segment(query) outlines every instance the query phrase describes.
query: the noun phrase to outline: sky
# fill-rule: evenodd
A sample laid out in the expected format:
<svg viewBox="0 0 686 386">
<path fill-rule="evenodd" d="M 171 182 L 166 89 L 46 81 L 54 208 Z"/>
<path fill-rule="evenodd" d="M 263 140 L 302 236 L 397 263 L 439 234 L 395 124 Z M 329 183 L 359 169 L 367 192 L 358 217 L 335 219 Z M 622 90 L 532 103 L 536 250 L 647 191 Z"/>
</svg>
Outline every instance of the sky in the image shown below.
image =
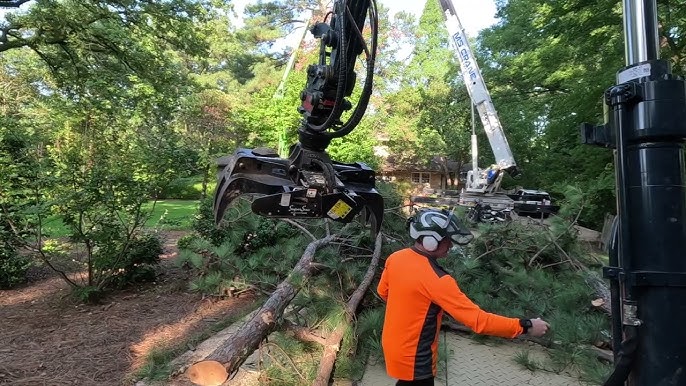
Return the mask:
<svg viewBox="0 0 686 386">
<path fill-rule="evenodd" d="M 497 21 L 495 17 L 496 11 L 494 0 L 452 0 L 455 9 L 468 37 L 472 38 L 477 36 L 479 31 L 492 25 Z M 390 10 L 390 18 L 397 12 L 404 11 L 414 14 L 417 20 L 419 19 L 426 3 L 426 0 L 377 0 L 378 3 L 386 7 Z M 286 47 L 291 47 L 297 44 L 302 33 L 295 30 L 293 34 L 280 41 L 277 41 L 274 48 L 279 49 Z M 237 14 L 242 16 L 245 5 L 257 1 L 255 0 L 234 0 L 233 3 Z M 242 20 L 233 20 L 238 27 L 242 26 Z"/>
<path fill-rule="evenodd" d="M 466 32 L 469 37 L 476 37 L 479 31 L 490 26 L 496 22 L 495 16 L 496 8 L 493 0 L 452 0 L 459 18 Z M 391 16 L 400 11 L 405 11 L 415 14 L 418 20 L 426 2 L 422 0 L 376 0 L 391 10 Z M 239 15 L 241 14 L 246 3 L 254 2 L 256 0 L 235 0 L 234 4 Z M 0 9 L 0 20 L 4 19 L 4 15 L 8 10 Z M 21 9 L 28 7 L 26 3 Z"/>
<path fill-rule="evenodd" d="M 494 0 L 452 0 L 459 19 L 469 37 L 476 37 L 479 31 L 492 25 L 496 22 L 495 16 L 496 8 Z M 406 11 L 415 14 L 418 19 L 421 14 L 425 5 L 425 1 L 419 0 L 376 0 L 391 10 L 391 14 L 401 11 Z"/>
<path fill-rule="evenodd" d="M 492 25 L 496 22 L 495 16 L 496 8 L 494 0 L 452 0 L 456 11 L 461 22 L 466 32 L 469 37 L 476 37 L 479 31 Z M 396 13 L 402 11 L 406 11 L 412 13 L 418 19 L 422 12 L 426 1 L 424 0 L 376 0 L 381 4 L 390 9 L 391 17 Z M 238 14 L 241 15 L 246 4 L 254 2 L 256 0 L 235 0 L 233 3 Z"/>
<path fill-rule="evenodd" d="M 474 37 L 482 29 L 490 26 L 496 21 L 494 17 L 496 10 L 494 0 L 452 0 L 459 18 L 469 36 Z M 419 0 L 376 0 L 390 9 L 392 14 L 401 11 L 407 11 L 414 14 L 419 17 L 425 5 L 425 1 Z M 238 9 L 242 9 L 246 3 L 255 1 L 253 0 L 235 0 L 234 3 Z M 10 9 L 0 9 L 0 18 L 4 18 L 4 14 Z M 25 9 L 30 4 L 25 4 L 21 9 Z"/>
</svg>

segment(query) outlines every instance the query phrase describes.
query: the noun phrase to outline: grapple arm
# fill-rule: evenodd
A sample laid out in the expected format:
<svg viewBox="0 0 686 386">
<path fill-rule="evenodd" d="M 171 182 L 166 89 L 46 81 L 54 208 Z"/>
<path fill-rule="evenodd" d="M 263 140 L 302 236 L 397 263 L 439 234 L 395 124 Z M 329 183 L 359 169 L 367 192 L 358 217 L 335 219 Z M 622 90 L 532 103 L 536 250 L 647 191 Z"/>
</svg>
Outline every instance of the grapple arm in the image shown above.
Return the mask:
<svg viewBox="0 0 686 386">
<path fill-rule="evenodd" d="M 375 189 L 375 172 L 362 163 L 348 164 L 333 162 L 328 163 L 331 167 L 330 171 L 298 170 L 291 166 L 288 159 L 282 159 L 272 152 L 266 152 L 262 149 L 240 149 L 232 156 L 223 158 L 220 163 L 219 181 L 214 199 L 214 215 L 217 223 L 221 220 L 232 201 L 242 195 L 250 194 L 258 197 L 252 203 L 252 211 L 265 217 L 284 218 L 328 218 L 332 220 L 346 223 L 352 221 L 360 212 L 364 212 L 365 220 L 369 222 L 374 232 L 379 230 L 383 214 L 383 199 Z M 327 165 L 326 160 L 321 163 Z"/>
<path fill-rule="evenodd" d="M 299 110 L 303 117 L 298 131 L 299 141 L 292 149 L 287 159 L 281 158 L 272 149 L 238 149 L 232 156 L 219 159 L 218 184 L 214 199 L 215 221 L 219 223 L 232 201 L 243 194 L 258 196 L 252 203 L 252 211 L 263 216 L 281 218 L 327 218 L 347 224 L 361 212 L 375 234 L 380 229 L 383 212 L 383 199 L 375 188 L 375 172 L 363 163 L 342 164 L 331 160 L 325 150 L 333 138 L 342 137 L 352 131 L 362 118 L 370 98 L 376 50 L 378 23 L 375 0 L 335 0 L 329 23 L 317 23 L 311 30 L 314 36 L 321 39 L 319 62 L 308 67 L 306 85 L 301 94 L 302 103 Z M 356 83 L 355 64 L 359 55 L 365 53 L 365 80 L 361 95 L 348 120 L 341 123 L 342 112 L 354 108 L 346 98 L 350 96 Z M 369 20 L 369 43 L 363 36 L 366 20 Z"/>
</svg>

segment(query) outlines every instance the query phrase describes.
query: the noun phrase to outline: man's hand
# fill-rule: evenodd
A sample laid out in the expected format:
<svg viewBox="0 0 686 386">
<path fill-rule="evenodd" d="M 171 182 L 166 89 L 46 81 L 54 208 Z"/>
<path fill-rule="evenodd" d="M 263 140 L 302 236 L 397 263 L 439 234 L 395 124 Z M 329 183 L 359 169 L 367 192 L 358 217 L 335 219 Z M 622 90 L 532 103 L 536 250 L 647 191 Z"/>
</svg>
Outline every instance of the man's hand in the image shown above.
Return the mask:
<svg viewBox="0 0 686 386">
<path fill-rule="evenodd" d="M 531 319 L 532 325 L 528 330 L 526 334 L 534 337 L 538 337 L 542 336 L 547 333 L 550 326 L 548 323 L 539 318 Z"/>
</svg>

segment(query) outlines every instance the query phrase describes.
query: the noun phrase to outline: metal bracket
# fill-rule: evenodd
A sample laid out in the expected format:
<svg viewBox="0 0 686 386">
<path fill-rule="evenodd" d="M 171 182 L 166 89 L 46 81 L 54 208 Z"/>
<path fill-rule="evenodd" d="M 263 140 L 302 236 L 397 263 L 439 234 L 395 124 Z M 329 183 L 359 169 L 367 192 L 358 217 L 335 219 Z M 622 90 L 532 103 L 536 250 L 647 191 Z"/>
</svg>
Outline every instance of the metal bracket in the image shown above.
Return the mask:
<svg viewBox="0 0 686 386">
<path fill-rule="evenodd" d="M 637 85 L 631 82 L 617 85 L 611 87 L 605 92 L 604 97 L 605 104 L 611 107 L 637 102 L 639 98 L 638 89 Z"/>
<path fill-rule="evenodd" d="M 670 272 L 648 271 L 636 271 L 630 273 L 628 276 L 628 284 L 634 286 L 666 287 L 686 287 L 686 272 Z"/>
<path fill-rule="evenodd" d="M 583 123 L 581 126 L 581 143 L 591 145 L 609 148 L 614 148 L 616 145 L 616 141 L 610 127 L 607 125 L 596 126 L 589 123 Z"/>
<path fill-rule="evenodd" d="M 609 279 L 612 280 L 619 280 L 623 272 L 623 269 L 619 267 L 615 267 L 605 266 L 603 268 L 603 278 Z"/>
<path fill-rule="evenodd" d="M 625 272 L 623 268 L 619 267 L 603 266 L 603 278 L 620 281 L 624 279 L 626 280 L 626 285 L 633 286 L 639 286 L 644 287 L 648 286 L 653 287 L 686 287 L 686 272 L 672 272 L 650 271 L 641 271 Z"/>
</svg>

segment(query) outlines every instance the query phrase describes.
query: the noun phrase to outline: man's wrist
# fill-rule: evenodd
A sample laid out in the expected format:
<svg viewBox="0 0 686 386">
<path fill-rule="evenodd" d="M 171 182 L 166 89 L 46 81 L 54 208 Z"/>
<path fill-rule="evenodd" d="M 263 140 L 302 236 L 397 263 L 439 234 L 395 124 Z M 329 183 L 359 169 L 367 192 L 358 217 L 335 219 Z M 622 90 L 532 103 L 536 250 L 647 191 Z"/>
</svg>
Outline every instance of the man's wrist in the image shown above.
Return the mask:
<svg viewBox="0 0 686 386">
<path fill-rule="evenodd" d="M 530 327 L 531 328 L 532 327 L 532 323 L 531 319 L 519 319 L 519 323 L 523 330 L 523 334 L 527 334 Z"/>
</svg>

